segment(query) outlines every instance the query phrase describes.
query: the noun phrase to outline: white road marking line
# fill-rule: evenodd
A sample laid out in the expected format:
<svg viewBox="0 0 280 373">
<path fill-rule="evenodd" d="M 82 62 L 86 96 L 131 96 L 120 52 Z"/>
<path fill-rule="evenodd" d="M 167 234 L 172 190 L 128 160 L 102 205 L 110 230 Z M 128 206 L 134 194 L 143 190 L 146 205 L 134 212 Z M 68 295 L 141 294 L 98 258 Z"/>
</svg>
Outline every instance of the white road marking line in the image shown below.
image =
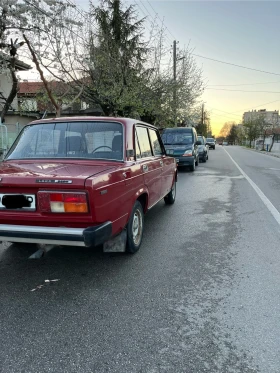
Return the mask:
<svg viewBox="0 0 280 373">
<path fill-rule="evenodd" d="M 279 225 L 280 225 L 280 213 L 265 195 L 261 190 L 249 177 L 240 167 L 234 160 L 228 152 L 224 149 L 226 153 L 227 153 L 229 157 L 241 173 L 247 180 L 256 192 L 265 205 L 271 213 Z"/>
</svg>

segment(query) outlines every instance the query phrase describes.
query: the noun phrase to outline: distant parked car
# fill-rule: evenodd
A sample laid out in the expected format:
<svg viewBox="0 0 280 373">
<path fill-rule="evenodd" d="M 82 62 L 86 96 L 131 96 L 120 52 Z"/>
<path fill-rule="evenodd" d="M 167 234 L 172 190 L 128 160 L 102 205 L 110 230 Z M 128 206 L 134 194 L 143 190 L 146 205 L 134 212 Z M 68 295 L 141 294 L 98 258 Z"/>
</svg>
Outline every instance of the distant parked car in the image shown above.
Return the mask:
<svg viewBox="0 0 280 373">
<path fill-rule="evenodd" d="M 209 147 L 209 149 L 214 149 L 215 151 L 215 139 L 213 138 L 207 138 L 206 141 L 206 143 Z"/>
<path fill-rule="evenodd" d="M 111 250 L 109 246 L 121 237 L 122 241 L 121 250 L 117 246 L 113 251 L 126 251 L 133 254 L 140 248 L 144 226 L 144 214 L 162 199 L 168 204 L 173 204 L 176 196 L 177 169 L 175 159 L 167 155 L 157 128 L 141 121 L 126 118 L 85 117 L 57 118 L 32 122 L 23 129 L 0 165 L 0 240 L 4 241 L 92 247 L 104 244 Z"/>
<path fill-rule="evenodd" d="M 197 134 L 195 128 L 191 127 L 175 127 L 173 128 L 167 128 L 163 130 L 162 136 L 162 140 L 164 144 L 166 150 L 166 154 L 171 156 L 175 158 L 178 166 L 188 166 L 191 171 L 195 171 L 195 169 L 199 162 L 198 148 L 197 141 Z"/>
<path fill-rule="evenodd" d="M 206 162 L 208 160 L 209 152 L 209 147 L 206 143 L 206 140 L 204 136 L 198 135 L 198 140 L 197 142 L 198 146 L 199 160 L 202 162 Z"/>
<path fill-rule="evenodd" d="M 223 141 L 223 144 L 221 144 L 227 146 L 228 144 L 228 142 L 227 141 Z"/>
</svg>

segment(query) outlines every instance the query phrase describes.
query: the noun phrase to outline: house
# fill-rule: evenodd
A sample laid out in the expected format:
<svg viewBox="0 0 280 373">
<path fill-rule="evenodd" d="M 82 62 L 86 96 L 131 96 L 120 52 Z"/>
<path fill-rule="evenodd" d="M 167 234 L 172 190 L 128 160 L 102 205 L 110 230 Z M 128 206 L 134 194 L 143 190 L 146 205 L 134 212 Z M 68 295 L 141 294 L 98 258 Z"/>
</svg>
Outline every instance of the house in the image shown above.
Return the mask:
<svg viewBox="0 0 280 373">
<path fill-rule="evenodd" d="M 253 110 L 248 112 L 244 112 L 243 115 L 243 123 L 249 122 L 250 121 L 259 119 L 263 118 L 264 122 L 268 125 L 279 126 L 280 124 L 279 111 L 277 110 L 272 111 L 268 111 L 265 109 L 261 109 L 259 110 Z"/>
<path fill-rule="evenodd" d="M 4 70 L 0 70 L 0 113 L 3 108 L 5 104 L 6 100 L 9 95 L 11 91 L 12 85 L 12 78 L 9 69 L 2 69 Z M 16 58 L 15 63 L 15 67 L 17 72 L 26 71 L 31 69 L 31 66 Z M 9 63 L 11 57 L 6 54 L 2 52 L 0 52 L 0 61 L 5 63 Z M 17 111 L 18 111 L 18 102 L 16 97 L 12 102 L 10 112 Z"/>
<path fill-rule="evenodd" d="M 2 158 L 5 154 L 10 145 L 12 144 L 16 137 L 20 129 L 14 114 L 18 112 L 18 101 L 16 96 L 11 104 L 5 117 L 5 122 L 1 123 L 0 130 L 0 158 Z M 1 113 L 5 105 L 7 99 L 12 89 L 13 83 L 11 73 L 8 67 L 12 57 L 0 51 L 0 63 L 2 68 L 0 70 L 0 113 Z M 16 72 L 27 71 L 31 69 L 31 66 L 20 60 L 16 58 L 15 61 L 15 66 Z"/>
<path fill-rule="evenodd" d="M 20 114 L 25 116 L 32 115 L 36 115 L 41 118 L 44 113 L 48 117 L 55 117 L 55 110 L 46 92 L 43 82 L 34 82 L 24 81 L 19 83 L 18 99 Z M 100 108 L 87 104 L 83 98 L 78 98 L 75 102 L 71 103 L 77 94 L 77 92 L 70 87 L 66 83 L 58 81 L 52 81 L 48 83 L 52 91 L 56 97 L 62 97 L 62 109 L 61 116 L 90 115 L 102 115 L 102 111 Z"/>
</svg>

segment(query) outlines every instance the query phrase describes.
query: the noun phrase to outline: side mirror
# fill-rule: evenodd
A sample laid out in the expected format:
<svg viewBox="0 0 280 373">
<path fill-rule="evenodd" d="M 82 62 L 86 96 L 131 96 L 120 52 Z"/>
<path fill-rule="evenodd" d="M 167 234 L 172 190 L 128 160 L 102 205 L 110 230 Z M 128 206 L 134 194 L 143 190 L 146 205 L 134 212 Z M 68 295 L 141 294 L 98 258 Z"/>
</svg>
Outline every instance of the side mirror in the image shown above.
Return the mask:
<svg viewBox="0 0 280 373">
<path fill-rule="evenodd" d="M 201 141 L 196 141 L 195 145 L 202 145 Z"/>
</svg>

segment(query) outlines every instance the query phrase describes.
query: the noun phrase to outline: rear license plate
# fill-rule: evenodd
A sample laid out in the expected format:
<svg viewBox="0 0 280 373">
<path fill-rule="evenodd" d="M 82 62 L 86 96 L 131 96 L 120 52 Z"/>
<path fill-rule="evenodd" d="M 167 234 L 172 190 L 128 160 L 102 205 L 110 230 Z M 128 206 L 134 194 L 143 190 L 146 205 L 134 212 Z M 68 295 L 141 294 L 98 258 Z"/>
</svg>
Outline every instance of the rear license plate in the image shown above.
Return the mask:
<svg viewBox="0 0 280 373">
<path fill-rule="evenodd" d="M 0 209 L 13 210 L 25 210 L 34 211 L 36 207 L 35 200 L 35 195 L 31 194 L 0 194 Z"/>
</svg>

